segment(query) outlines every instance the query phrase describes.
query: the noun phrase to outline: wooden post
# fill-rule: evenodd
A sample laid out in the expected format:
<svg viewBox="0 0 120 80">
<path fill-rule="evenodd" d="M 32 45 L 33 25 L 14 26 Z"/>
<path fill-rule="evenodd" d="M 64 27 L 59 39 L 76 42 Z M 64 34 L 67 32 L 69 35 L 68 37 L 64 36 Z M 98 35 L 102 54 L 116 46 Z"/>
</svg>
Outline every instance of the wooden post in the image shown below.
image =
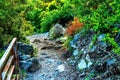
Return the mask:
<svg viewBox="0 0 120 80">
<path fill-rule="evenodd" d="M 0 67 L 0 80 L 2 80 L 2 71 Z"/>
<path fill-rule="evenodd" d="M 19 62 L 18 55 L 18 51 L 17 40 L 15 44 L 16 48 L 16 52 L 15 50 L 16 57 L 16 61 L 17 63 L 16 62 L 18 70 L 19 72 Z"/>
<path fill-rule="evenodd" d="M 18 73 L 19 75 L 19 64 L 18 53 L 17 42 L 17 40 L 13 46 L 11 52 L 13 56 L 14 54 L 14 60 L 15 70 L 16 78 Z"/>
<path fill-rule="evenodd" d="M 17 38 L 14 38 L 9 45 L 7 49 L 4 54 L 0 60 L 0 80 L 4 79 L 2 78 L 7 78 L 2 75 L 2 74 L 4 67 L 5 69 L 6 63 L 8 59 L 11 55 L 15 57 L 13 57 L 12 59 L 13 61 L 13 58 L 15 58 L 14 59 L 13 64 L 11 61 L 11 64 L 8 65 L 12 65 L 12 63 L 14 67 L 16 67 L 16 69 L 14 70 L 17 77 L 18 69 L 19 69 L 18 64 L 17 50 L 17 46 L 16 42 Z M 12 74 L 11 73 L 11 75 L 12 75 Z"/>
</svg>

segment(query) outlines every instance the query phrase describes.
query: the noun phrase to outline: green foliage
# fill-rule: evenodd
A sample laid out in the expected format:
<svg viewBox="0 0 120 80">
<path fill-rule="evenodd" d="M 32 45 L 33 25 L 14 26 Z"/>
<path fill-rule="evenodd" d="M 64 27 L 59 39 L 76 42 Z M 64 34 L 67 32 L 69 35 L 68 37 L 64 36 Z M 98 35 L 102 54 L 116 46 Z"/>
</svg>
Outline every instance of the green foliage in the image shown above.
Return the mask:
<svg viewBox="0 0 120 80">
<path fill-rule="evenodd" d="M 34 50 L 33 57 L 37 56 L 38 52 L 38 49 L 37 48 L 33 48 Z"/>
<path fill-rule="evenodd" d="M 108 37 L 107 35 L 105 41 L 110 43 L 112 45 L 113 49 L 113 50 L 115 53 L 120 53 L 120 52 L 119 52 L 120 48 L 117 43 L 116 43 L 114 39 L 116 35 L 120 30 L 120 28 L 117 27 L 119 27 L 118 24 L 120 24 L 120 7 L 119 3 L 120 1 L 114 0 L 86 0 L 88 1 L 84 0 L 72 0 L 72 4 L 77 4 L 72 6 L 74 7 L 73 8 L 76 10 L 75 15 L 77 15 L 82 21 L 83 23 L 84 21 L 84 27 L 87 29 L 91 29 L 95 31 L 95 34 L 99 34 L 103 33 L 108 34 L 110 35 Z M 96 36 L 94 36 L 92 43 L 94 43 L 96 39 L 95 40 Z"/>
<path fill-rule="evenodd" d="M 24 18 L 25 16 L 25 11 L 24 11 L 26 8 L 27 7 L 23 4 L 22 4 L 21 0 L 12 0 L 14 1 L 6 0 L 1 0 L 0 3 L 1 4 L 0 7 L 0 40 L 1 38 L 0 43 L 0 47 L 2 47 L 2 46 L 7 44 L 11 41 L 13 37 L 17 37 L 19 41 L 20 40 L 26 39 L 25 38 L 26 36 L 31 35 L 34 31 L 33 32 L 34 28 L 31 24 L 32 23 L 28 21 Z"/>
<path fill-rule="evenodd" d="M 56 23 L 65 24 L 64 21 L 70 21 L 73 16 L 73 12 L 72 9 L 69 8 L 71 7 L 69 2 L 66 0 L 65 1 L 63 4 L 61 1 L 53 0 L 55 1 L 50 2 L 48 6 L 46 7 L 46 11 L 41 14 L 40 16 L 42 17 L 41 22 L 40 26 L 41 24 L 41 32 L 45 32 L 50 30 L 49 29 L 53 26 L 52 25 Z"/>
<path fill-rule="evenodd" d="M 92 73 L 90 74 L 84 78 L 86 79 L 84 80 L 89 80 L 96 74 Z"/>
<path fill-rule="evenodd" d="M 74 38 L 70 36 L 67 36 L 67 40 L 64 42 L 63 47 L 67 50 L 71 51 L 70 41 Z"/>
<path fill-rule="evenodd" d="M 115 42 L 114 38 L 112 38 L 110 34 L 107 34 L 105 38 L 104 37 L 104 41 L 105 41 L 111 44 L 112 48 L 112 51 L 118 54 L 120 54 L 120 48 L 117 42 Z"/>
<path fill-rule="evenodd" d="M 111 39 L 111 38 L 115 38 L 116 34 L 120 31 L 119 27 L 118 29 L 120 22 L 120 5 L 118 0 L 0 0 L 0 47 L 7 44 L 11 41 L 13 37 L 15 37 L 19 38 L 17 39 L 22 41 L 25 40 L 25 37 L 34 33 L 46 32 L 49 31 L 53 24 L 59 23 L 65 26 L 65 24 L 72 20 L 74 16 L 78 17 L 84 24 L 84 28 L 87 30 L 91 30 L 91 29 L 95 31 L 95 34 L 105 33 L 110 35 L 110 38 L 107 39 L 111 44 L 115 50 L 113 51 L 118 52 L 119 52 L 117 44 L 116 46 L 113 39 Z M 69 45 L 68 42 L 70 42 L 69 37 L 67 42 L 66 40 L 65 46 Z M 93 43 L 94 43 L 96 39 L 93 39 Z M 114 44 L 114 45 L 112 44 L 113 42 Z"/>
<path fill-rule="evenodd" d="M 0 58 L 3 56 L 4 52 L 5 51 L 0 51 Z"/>
<path fill-rule="evenodd" d="M 27 76 L 27 72 L 24 70 L 20 70 L 20 74 L 22 78 Z"/>
<path fill-rule="evenodd" d="M 93 46 L 96 42 L 98 36 L 99 35 L 95 34 L 92 39 L 91 44 L 90 43 L 89 48 L 92 48 Z"/>
</svg>

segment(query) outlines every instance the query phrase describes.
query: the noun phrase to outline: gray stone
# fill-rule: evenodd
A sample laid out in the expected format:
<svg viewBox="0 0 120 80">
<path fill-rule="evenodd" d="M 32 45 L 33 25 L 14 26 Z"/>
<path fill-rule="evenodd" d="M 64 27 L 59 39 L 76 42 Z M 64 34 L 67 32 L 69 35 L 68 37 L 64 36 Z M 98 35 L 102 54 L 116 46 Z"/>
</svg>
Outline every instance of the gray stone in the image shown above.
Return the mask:
<svg viewBox="0 0 120 80">
<path fill-rule="evenodd" d="M 60 44 L 65 42 L 66 41 L 68 37 L 59 37 L 61 38 L 57 38 L 56 41 L 57 43 L 61 43 Z"/>
<path fill-rule="evenodd" d="M 75 35 L 74 34 L 74 38 L 70 43 L 71 47 L 76 48 L 80 47 L 79 43 L 80 43 L 79 39 L 81 38 L 85 31 L 86 30 L 83 30 L 80 32 Z"/>
<path fill-rule="evenodd" d="M 40 58 L 39 61 L 45 61 L 45 59 L 44 58 Z"/>
<path fill-rule="evenodd" d="M 114 64 L 116 60 L 115 58 L 111 58 L 113 59 L 108 59 L 107 62 L 107 66 Z"/>
<path fill-rule="evenodd" d="M 86 58 L 87 63 L 88 61 L 87 67 L 90 67 L 93 63 L 93 61 L 92 63 L 90 57 L 87 53 Z"/>
<path fill-rule="evenodd" d="M 79 50 L 77 49 L 73 51 L 73 55 L 76 56 L 79 54 Z"/>
<path fill-rule="evenodd" d="M 98 48 L 97 47 L 93 45 L 91 49 L 88 51 L 92 53 L 92 52 L 96 52 L 94 51 Z"/>
<path fill-rule="evenodd" d="M 84 59 L 80 59 L 82 60 L 78 63 L 78 69 L 81 70 L 87 68 L 87 65 Z"/>
<path fill-rule="evenodd" d="M 50 30 L 50 35 L 49 35 L 51 39 L 57 38 L 63 35 L 64 35 L 65 31 L 65 30 L 62 25 L 61 25 L 57 23 L 56 25 L 55 23 L 55 27 L 54 25 Z"/>
<path fill-rule="evenodd" d="M 76 44 L 77 42 L 78 40 L 79 42 L 79 38 L 82 36 L 80 34 L 82 33 L 76 33 L 78 34 L 74 35 L 74 39 L 70 42 L 71 47 L 76 48 L 78 48 Z"/>
<path fill-rule="evenodd" d="M 98 41 L 102 41 L 105 37 L 106 34 L 100 34 L 97 38 Z"/>
<path fill-rule="evenodd" d="M 42 55 L 47 55 L 47 53 L 39 53 Z"/>
<path fill-rule="evenodd" d="M 21 61 L 26 60 L 31 58 L 31 55 L 20 55 L 19 58 Z"/>
<path fill-rule="evenodd" d="M 23 55 L 23 53 L 22 52 L 18 50 L 18 56 Z"/>
<path fill-rule="evenodd" d="M 57 61 L 57 63 L 58 65 L 62 64 L 62 61 Z"/>
<path fill-rule="evenodd" d="M 115 38 L 115 40 L 118 44 L 120 47 L 120 31 Z"/>
<path fill-rule="evenodd" d="M 48 59 L 48 61 L 47 59 L 48 63 L 52 63 L 56 61 L 53 59 Z"/>
<path fill-rule="evenodd" d="M 106 42 L 101 41 L 99 42 L 98 42 L 97 46 L 106 48 L 108 46 Z"/>
<path fill-rule="evenodd" d="M 19 51 L 26 55 L 31 55 L 32 57 L 33 54 L 33 50 L 34 52 L 33 47 L 34 46 L 30 45 L 20 42 L 17 43 L 18 47 L 18 51 Z"/>
<path fill-rule="evenodd" d="M 29 72 L 33 72 L 39 69 L 41 66 L 38 60 L 34 58 L 32 58 L 24 61 L 20 61 L 20 68 L 23 70 L 25 70 Z"/>
<path fill-rule="evenodd" d="M 66 65 L 62 64 L 58 66 L 56 70 L 60 72 L 66 71 L 65 70 L 65 66 Z"/>
</svg>

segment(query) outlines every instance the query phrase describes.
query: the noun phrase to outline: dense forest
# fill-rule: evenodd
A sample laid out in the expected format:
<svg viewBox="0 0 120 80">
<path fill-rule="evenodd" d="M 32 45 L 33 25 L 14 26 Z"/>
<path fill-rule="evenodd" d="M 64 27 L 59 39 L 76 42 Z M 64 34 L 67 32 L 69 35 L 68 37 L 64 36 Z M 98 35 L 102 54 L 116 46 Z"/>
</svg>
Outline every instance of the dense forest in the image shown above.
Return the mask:
<svg viewBox="0 0 120 80">
<path fill-rule="evenodd" d="M 108 42 L 115 48 L 114 50 L 115 52 L 119 52 L 120 48 L 119 50 L 118 45 L 115 40 L 114 41 L 116 35 L 119 33 L 120 29 L 120 8 L 119 1 L 115 0 L 87 0 L 89 1 L 83 0 L 43 0 L 45 1 L 39 0 L 0 0 L 0 46 L 7 44 L 13 37 L 17 37 L 19 40 L 24 41 L 26 36 L 38 33 L 41 33 L 49 31 L 49 30 L 55 23 L 59 23 L 66 27 L 66 24 L 73 20 L 74 17 L 77 17 L 84 25 L 84 27 L 83 28 L 87 30 L 94 30 L 96 34 L 94 37 L 94 42 L 97 35 L 101 33 L 106 33 L 107 35 L 105 39 Z M 77 29 L 76 32 L 73 34 L 77 33 Z"/>
</svg>

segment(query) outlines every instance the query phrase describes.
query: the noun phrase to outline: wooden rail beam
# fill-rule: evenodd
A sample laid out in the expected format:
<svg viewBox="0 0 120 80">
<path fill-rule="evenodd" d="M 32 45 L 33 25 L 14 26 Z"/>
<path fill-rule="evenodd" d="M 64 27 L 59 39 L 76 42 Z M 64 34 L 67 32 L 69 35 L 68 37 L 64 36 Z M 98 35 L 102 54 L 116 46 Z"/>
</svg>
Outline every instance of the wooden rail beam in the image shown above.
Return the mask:
<svg viewBox="0 0 120 80">
<path fill-rule="evenodd" d="M 18 59 L 19 61 L 18 57 L 18 53 L 16 52 L 18 52 L 17 47 L 17 38 L 13 38 L 13 40 L 12 40 L 4 54 L 0 60 L 0 80 L 6 80 L 7 77 L 7 80 L 11 80 L 12 76 L 12 75 L 16 75 L 16 79 L 15 80 L 17 79 L 18 80 L 19 78 L 18 74 L 19 76 L 19 66 Z"/>
<path fill-rule="evenodd" d="M 0 66 L 1 70 L 2 70 L 5 64 L 5 63 L 7 60 L 10 54 L 11 50 L 15 43 L 17 39 L 18 38 L 14 38 L 5 52 L 0 61 Z"/>
</svg>

